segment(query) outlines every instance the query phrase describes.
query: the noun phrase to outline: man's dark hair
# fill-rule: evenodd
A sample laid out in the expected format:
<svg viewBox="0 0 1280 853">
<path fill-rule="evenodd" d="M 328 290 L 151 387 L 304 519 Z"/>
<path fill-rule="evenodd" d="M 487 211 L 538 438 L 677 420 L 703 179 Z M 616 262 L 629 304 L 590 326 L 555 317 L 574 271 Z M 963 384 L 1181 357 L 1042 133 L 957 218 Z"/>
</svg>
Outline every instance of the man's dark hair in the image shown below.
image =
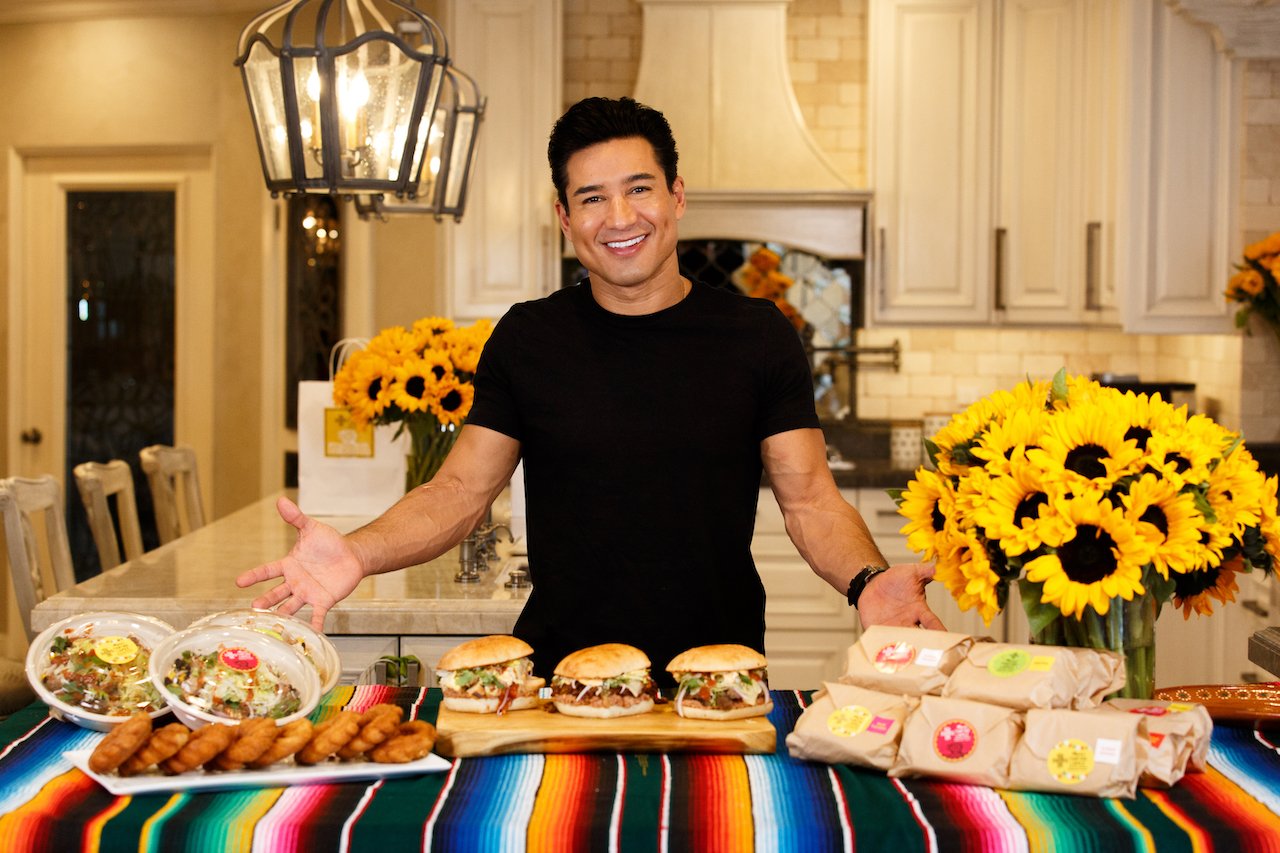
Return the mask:
<svg viewBox="0 0 1280 853">
<path fill-rule="evenodd" d="M 592 97 L 577 102 L 566 111 L 554 125 L 548 145 L 548 158 L 555 187 L 561 204 L 567 206 L 567 164 L 572 154 L 596 144 L 620 138 L 641 137 L 650 142 L 670 190 L 677 175 L 677 155 L 676 144 L 669 125 L 663 114 L 628 97 L 616 99 Z"/>
</svg>

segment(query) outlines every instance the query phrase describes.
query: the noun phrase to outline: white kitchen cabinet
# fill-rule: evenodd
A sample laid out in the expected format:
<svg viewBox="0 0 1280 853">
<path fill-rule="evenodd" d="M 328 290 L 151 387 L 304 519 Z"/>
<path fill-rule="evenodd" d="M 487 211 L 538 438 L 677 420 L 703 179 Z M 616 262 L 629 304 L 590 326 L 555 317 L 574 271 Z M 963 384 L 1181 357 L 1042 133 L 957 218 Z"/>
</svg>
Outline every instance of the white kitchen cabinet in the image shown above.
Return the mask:
<svg viewBox="0 0 1280 853">
<path fill-rule="evenodd" d="M 399 654 L 399 638 L 395 636 L 371 635 L 367 636 L 347 635 L 328 635 L 337 650 L 341 661 L 341 673 L 338 683 L 347 685 L 368 682 L 370 677 L 365 675 L 381 657 L 388 655 L 394 656 Z"/>
<path fill-rule="evenodd" d="M 451 57 L 478 82 L 487 103 L 480 131 L 476 163 L 462 222 L 446 222 L 445 261 L 449 315 L 461 322 L 500 317 L 512 304 L 549 293 L 558 282 L 557 227 L 553 211 L 554 194 L 545 155 L 548 134 L 561 109 L 561 0 L 450 0 L 448 7 Z"/>
<path fill-rule="evenodd" d="M 878 324 L 1124 325 L 1129 331 L 1223 331 L 1222 271 L 1227 268 L 1234 79 L 1229 60 L 1215 50 L 1210 32 L 1153 0 L 873 0 L 870 9 L 872 168 L 877 197 L 868 311 Z"/>
</svg>

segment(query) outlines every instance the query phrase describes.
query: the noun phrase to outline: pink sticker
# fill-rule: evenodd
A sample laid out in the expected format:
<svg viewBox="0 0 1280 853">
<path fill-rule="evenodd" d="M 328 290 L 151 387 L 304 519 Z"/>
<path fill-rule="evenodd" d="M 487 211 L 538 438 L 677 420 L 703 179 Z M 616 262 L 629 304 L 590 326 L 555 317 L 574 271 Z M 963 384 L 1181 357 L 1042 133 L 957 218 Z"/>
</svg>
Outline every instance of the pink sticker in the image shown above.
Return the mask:
<svg viewBox="0 0 1280 853">
<path fill-rule="evenodd" d="M 946 761 L 954 762 L 963 760 L 973 753 L 977 742 L 977 733 L 973 726 L 965 720 L 953 719 L 942 724 L 934 733 L 933 746 L 938 756 Z"/>
<path fill-rule="evenodd" d="M 916 649 L 911 645 L 903 641 L 899 641 L 885 646 L 878 650 L 873 661 L 873 666 L 878 670 L 887 674 L 895 673 L 910 665 L 916 656 Z"/>
<path fill-rule="evenodd" d="M 1166 708 L 1159 706 L 1144 706 L 1136 708 L 1130 710 L 1130 713 L 1139 714 L 1150 716 L 1164 716 L 1169 712 Z"/>
<path fill-rule="evenodd" d="M 893 719 L 879 716 L 875 716 L 868 726 L 867 731 L 876 734 L 884 734 L 890 731 L 894 723 Z"/>
</svg>

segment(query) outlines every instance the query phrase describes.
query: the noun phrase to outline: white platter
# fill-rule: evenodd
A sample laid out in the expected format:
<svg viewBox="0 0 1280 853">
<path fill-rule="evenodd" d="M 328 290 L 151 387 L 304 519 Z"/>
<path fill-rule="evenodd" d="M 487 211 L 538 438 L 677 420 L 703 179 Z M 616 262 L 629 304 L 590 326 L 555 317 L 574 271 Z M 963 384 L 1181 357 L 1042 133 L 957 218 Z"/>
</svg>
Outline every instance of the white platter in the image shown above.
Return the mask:
<svg viewBox="0 0 1280 853">
<path fill-rule="evenodd" d="M 229 772 L 194 771 L 174 776 L 162 775 L 153 772 L 130 777 L 99 774 L 89 770 L 88 763 L 92 748 L 63 752 L 64 757 L 110 792 L 118 796 L 162 792 L 184 792 L 339 783 L 436 773 L 449 770 L 451 762 L 433 753 L 416 761 L 400 764 L 387 764 L 368 761 L 338 762 L 332 761 L 313 766 L 285 765 L 275 768 Z"/>
</svg>

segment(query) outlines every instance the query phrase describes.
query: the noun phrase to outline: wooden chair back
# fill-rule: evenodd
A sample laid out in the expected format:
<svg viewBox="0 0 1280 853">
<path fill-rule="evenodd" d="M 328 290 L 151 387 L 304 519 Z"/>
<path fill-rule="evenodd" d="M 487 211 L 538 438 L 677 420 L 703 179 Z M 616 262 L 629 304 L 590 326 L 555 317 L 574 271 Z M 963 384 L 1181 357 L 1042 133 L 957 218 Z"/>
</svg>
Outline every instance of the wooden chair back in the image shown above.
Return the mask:
<svg viewBox="0 0 1280 853">
<path fill-rule="evenodd" d="M 36 478 L 0 478 L 0 514 L 3 518 L 4 536 L 17 603 L 29 641 L 36 635 L 31 626 L 31 614 L 35 606 L 54 592 L 70 588 L 75 582 L 63 509 L 62 489 L 54 477 L 46 475 Z M 51 592 L 45 589 L 43 559 L 47 559 L 49 572 L 55 587 Z M 41 542 L 34 522 L 41 517 L 45 540 Z"/>
<path fill-rule="evenodd" d="M 151 492 L 160 544 L 166 544 L 204 525 L 205 519 L 198 476 L 196 456 L 192 448 L 184 446 L 153 445 L 140 450 L 140 458 Z"/>
<path fill-rule="evenodd" d="M 75 466 L 73 473 L 88 518 L 103 571 L 112 568 L 122 563 L 122 544 L 124 560 L 132 560 L 141 556 L 144 551 L 138 515 L 132 472 L 127 462 L 117 459 L 105 463 L 87 462 Z M 111 510 L 110 499 L 115 496 L 115 514 Z"/>
</svg>

